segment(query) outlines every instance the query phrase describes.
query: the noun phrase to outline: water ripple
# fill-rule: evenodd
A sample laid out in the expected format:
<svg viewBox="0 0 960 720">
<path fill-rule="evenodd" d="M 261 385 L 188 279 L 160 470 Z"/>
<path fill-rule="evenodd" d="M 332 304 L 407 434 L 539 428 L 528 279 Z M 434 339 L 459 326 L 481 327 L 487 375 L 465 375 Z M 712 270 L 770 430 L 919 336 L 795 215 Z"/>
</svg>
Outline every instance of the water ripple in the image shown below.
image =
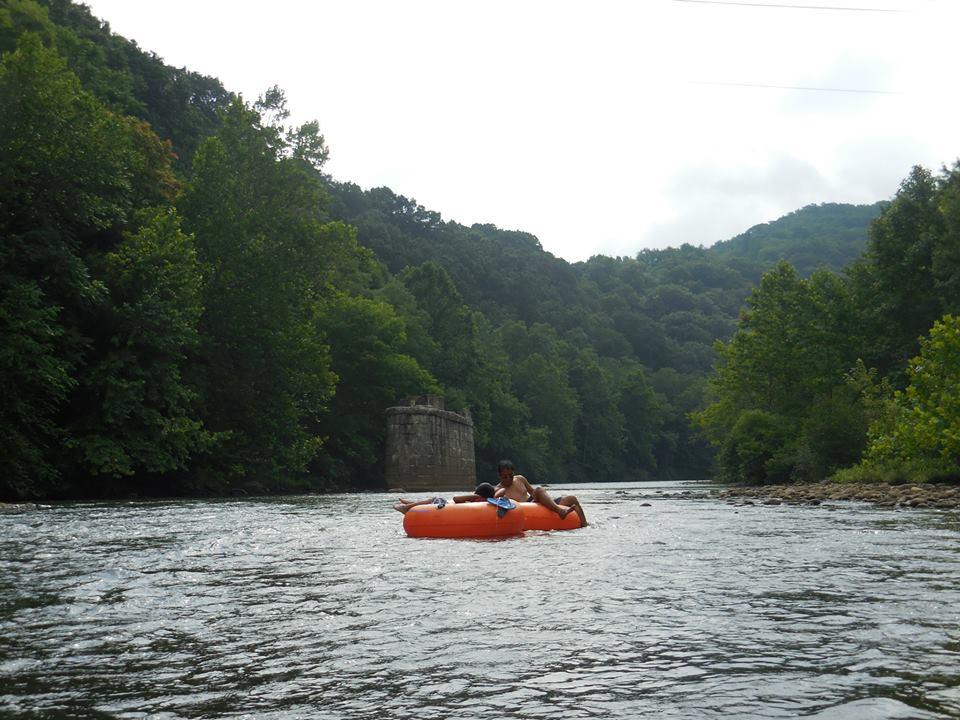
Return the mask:
<svg viewBox="0 0 960 720">
<path fill-rule="evenodd" d="M 386 495 L 60 506 L 0 518 L 0 712 L 7 716 L 341 718 L 638 718 L 960 718 L 960 521 L 956 514 L 928 511 L 890 512 L 857 505 L 735 508 L 719 501 L 660 497 L 663 486 L 578 486 L 575 491 L 591 508 L 593 526 L 570 533 L 534 533 L 498 542 L 407 539 Z"/>
</svg>

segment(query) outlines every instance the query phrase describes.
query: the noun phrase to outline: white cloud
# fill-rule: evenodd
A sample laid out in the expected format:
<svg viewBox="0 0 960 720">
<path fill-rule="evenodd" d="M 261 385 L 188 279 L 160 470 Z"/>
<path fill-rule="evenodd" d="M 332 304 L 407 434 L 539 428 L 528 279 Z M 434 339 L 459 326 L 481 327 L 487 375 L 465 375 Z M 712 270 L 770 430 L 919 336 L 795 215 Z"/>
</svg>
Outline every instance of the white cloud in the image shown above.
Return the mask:
<svg viewBox="0 0 960 720">
<path fill-rule="evenodd" d="M 709 163 L 695 168 L 687 168 L 676 176 L 667 188 L 666 207 L 678 208 L 671 216 L 649 228 L 643 241 L 646 246 L 674 246 L 684 243 L 706 245 L 738 233 L 754 224 L 768 220 L 807 204 L 824 201 L 833 195 L 832 183 L 812 164 L 802 159 L 787 155 L 780 155 L 767 162 L 754 165 Z M 703 218 L 711 218 L 708 224 Z"/>
<path fill-rule="evenodd" d="M 960 19 L 960 3 L 947 0 L 845 0 L 844 6 L 903 8 L 901 13 L 837 12 L 627 0 L 454 3 L 437 0 L 331 0 L 325 3 L 158 0 L 88 0 L 93 12 L 170 63 L 215 76 L 251 100 L 273 83 L 285 88 L 294 120 L 318 119 L 333 153 L 328 171 L 366 187 L 384 184 L 461 223 L 486 222 L 536 233 L 547 250 L 574 261 L 596 253 L 633 254 L 643 247 L 688 242 L 709 244 L 813 201 L 869 201 L 890 197 L 911 165 L 949 163 L 960 154 L 957 136 L 960 102 L 953 92 L 953 30 Z M 749 85 L 857 88 L 898 91 L 897 96 L 780 90 Z"/>
</svg>

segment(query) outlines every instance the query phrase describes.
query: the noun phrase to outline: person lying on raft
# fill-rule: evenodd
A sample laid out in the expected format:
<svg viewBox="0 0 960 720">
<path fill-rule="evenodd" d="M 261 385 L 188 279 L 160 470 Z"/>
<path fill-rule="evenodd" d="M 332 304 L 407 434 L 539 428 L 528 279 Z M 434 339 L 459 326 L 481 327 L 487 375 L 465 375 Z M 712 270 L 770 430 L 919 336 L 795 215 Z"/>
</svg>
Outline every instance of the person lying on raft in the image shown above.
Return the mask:
<svg viewBox="0 0 960 720">
<path fill-rule="evenodd" d="M 489 483 L 482 483 L 475 488 L 474 494 L 455 496 L 452 499 L 454 503 L 477 502 L 484 502 L 489 498 L 494 498 L 495 487 Z M 404 514 L 413 507 L 420 505 L 435 504 L 443 506 L 446 502 L 442 497 L 432 497 L 419 500 L 413 501 L 402 498 L 392 507 L 396 510 Z"/>
<path fill-rule="evenodd" d="M 552 498 L 544 487 L 540 486 L 534 488 L 524 476 L 514 474 L 515 467 L 510 460 L 503 460 L 498 463 L 498 470 L 499 482 L 495 489 L 494 498 L 504 497 L 519 502 L 533 502 L 541 504 L 559 515 L 562 520 L 573 510 L 579 515 L 582 527 L 588 525 L 583 508 L 576 496 L 568 495 Z"/>
</svg>

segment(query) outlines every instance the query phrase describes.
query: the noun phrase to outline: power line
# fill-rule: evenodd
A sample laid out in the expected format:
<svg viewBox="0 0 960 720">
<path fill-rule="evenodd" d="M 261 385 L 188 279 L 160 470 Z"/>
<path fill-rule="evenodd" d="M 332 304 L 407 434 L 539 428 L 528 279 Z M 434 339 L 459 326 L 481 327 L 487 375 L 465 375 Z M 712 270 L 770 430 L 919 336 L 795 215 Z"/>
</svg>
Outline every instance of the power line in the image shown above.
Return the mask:
<svg viewBox="0 0 960 720">
<path fill-rule="evenodd" d="M 816 5 L 807 5 L 772 3 L 746 2 L 731 0 L 672 0 L 675 2 L 680 2 L 704 4 L 738 6 L 772 8 L 777 8 L 838 11 L 871 12 L 900 13 L 905 11 L 899 9 L 881 8 L 869 8 L 834 6 Z"/>
<path fill-rule="evenodd" d="M 895 91 L 875 90 L 867 89 L 838 88 L 782 85 L 736 82 L 690 81 L 691 84 L 703 85 L 741 87 L 767 89 L 797 90 L 804 91 L 829 92 L 886 95 L 898 95 L 902 93 Z"/>
</svg>

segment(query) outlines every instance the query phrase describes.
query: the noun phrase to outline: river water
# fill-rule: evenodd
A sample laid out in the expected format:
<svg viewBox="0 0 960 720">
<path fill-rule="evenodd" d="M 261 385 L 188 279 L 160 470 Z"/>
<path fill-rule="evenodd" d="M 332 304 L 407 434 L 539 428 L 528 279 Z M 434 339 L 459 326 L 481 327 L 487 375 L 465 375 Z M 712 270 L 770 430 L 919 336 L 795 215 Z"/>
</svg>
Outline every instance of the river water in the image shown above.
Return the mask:
<svg viewBox="0 0 960 720">
<path fill-rule="evenodd" d="M 0 515 L 0 715 L 10 717 L 466 718 L 960 718 L 960 514 L 929 510 L 894 511 L 843 503 L 816 507 L 736 506 L 711 498 L 683 499 L 677 495 L 696 486 L 624 485 L 575 486 L 593 524 L 575 532 L 534 533 L 499 541 L 407 539 L 389 496 L 379 494 L 56 506 Z"/>
</svg>

